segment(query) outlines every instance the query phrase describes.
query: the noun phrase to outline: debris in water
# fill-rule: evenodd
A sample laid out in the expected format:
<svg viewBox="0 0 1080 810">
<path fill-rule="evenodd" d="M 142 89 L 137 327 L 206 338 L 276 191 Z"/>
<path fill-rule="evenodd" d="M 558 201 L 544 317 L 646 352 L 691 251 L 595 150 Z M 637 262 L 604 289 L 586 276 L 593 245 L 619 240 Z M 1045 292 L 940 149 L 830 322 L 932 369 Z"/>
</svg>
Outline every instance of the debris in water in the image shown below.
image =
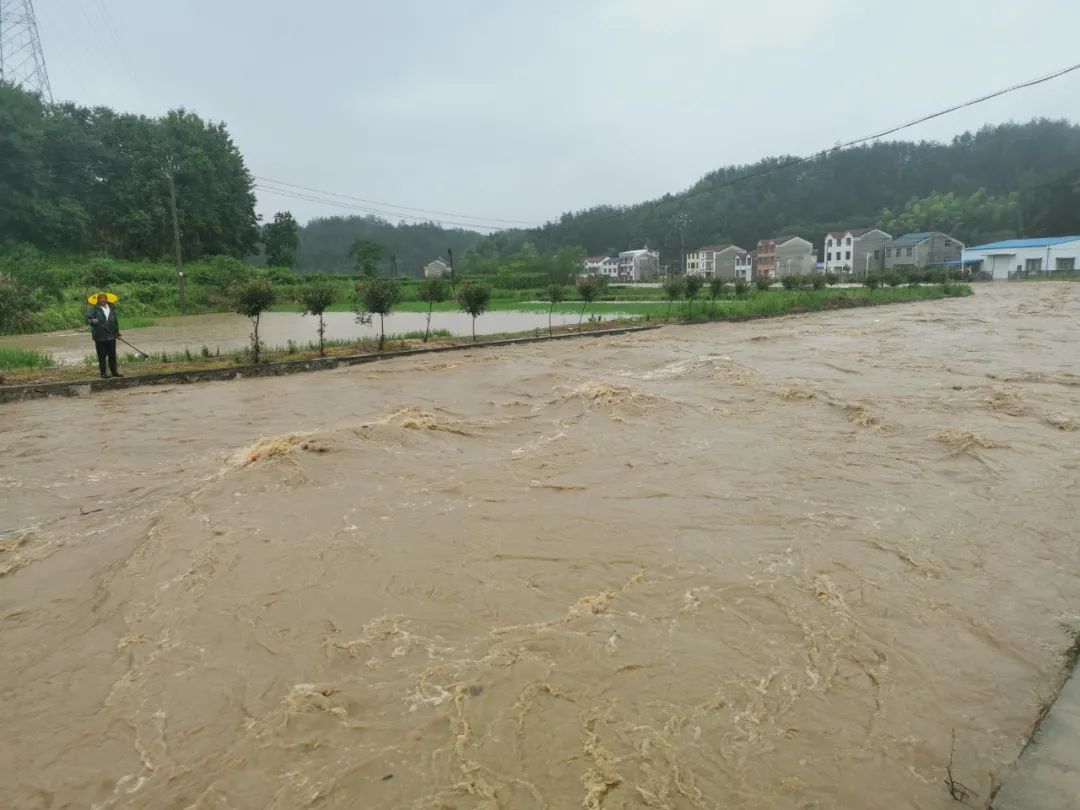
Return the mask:
<svg viewBox="0 0 1080 810">
<path fill-rule="evenodd" d="M 1002 447 L 1001 444 L 970 431 L 950 430 L 941 430 L 934 438 L 947 445 L 957 454 L 968 452 L 976 448 L 982 448 L 986 449 Z"/>
<path fill-rule="evenodd" d="M 1020 416 L 1026 413 L 1026 408 L 1017 393 L 1005 391 L 994 391 L 984 399 L 985 404 L 990 410 L 1002 412 L 1012 416 Z"/>
</svg>

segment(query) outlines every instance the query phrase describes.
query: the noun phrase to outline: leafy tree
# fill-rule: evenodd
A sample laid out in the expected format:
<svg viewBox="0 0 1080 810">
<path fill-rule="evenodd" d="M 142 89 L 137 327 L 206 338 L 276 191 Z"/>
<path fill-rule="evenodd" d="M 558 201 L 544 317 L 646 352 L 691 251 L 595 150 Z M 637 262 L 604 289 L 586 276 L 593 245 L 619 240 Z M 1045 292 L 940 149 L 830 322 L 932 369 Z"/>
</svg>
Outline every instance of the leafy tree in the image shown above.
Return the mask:
<svg viewBox="0 0 1080 810">
<path fill-rule="evenodd" d="M 863 281 L 863 286 L 872 291 L 875 290 L 881 286 L 882 280 L 880 274 L 873 273 L 866 276 Z"/>
<path fill-rule="evenodd" d="M 739 277 L 734 280 L 734 291 L 737 298 L 745 298 L 748 288 L 747 282 L 743 278 Z"/>
<path fill-rule="evenodd" d="M 839 276 L 835 273 L 831 271 L 824 273 L 823 277 L 825 282 L 828 286 L 832 286 L 836 285 L 839 281 Z"/>
<path fill-rule="evenodd" d="M 472 319 L 472 340 L 476 342 L 475 319 L 487 311 L 491 300 L 491 288 L 484 284 L 473 281 L 468 281 L 458 289 L 457 300 L 461 310 L 471 315 Z"/>
<path fill-rule="evenodd" d="M 103 106 L 91 109 L 72 104 L 46 104 L 39 97 L 0 82 L 0 233 L 49 251 L 100 252 L 131 258 L 158 258 L 171 255 L 173 248 L 167 167 L 175 179 L 183 253 L 189 260 L 212 254 L 247 255 L 253 251 L 258 234 L 253 180 L 223 124 L 208 123 L 193 113 L 176 109 L 159 118 L 118 113 Z"/>
<path fill-rule="evenodd" d="M 553 307 L 565 299 L 565 288 L 561 285 L 557 283 L 552 283 L 546 289 L 546 296 L 549 303 L 549 336 L 553 336 L 552 317 Z"/>
<path fill-rule="evenodd" d="M 306 284 L 302 289 L 300 295 L 300 301 L 303 313 L 318 317 L 319 356 L 325 356 L 325 329 L 324 314 L 328 307 L 332 305 L 335 297 L 335 286 L 330 282 L 323 280 L 315 280 Z"/>
<path fill-rule="evenodd" d="M 711 302 L 714 303 L 723 296 L 726 288 L 726 284 L 724 278 L 717 276 L 715 276 L 709 280 L 709 297 Z"/>
<path fill-rule="evenodd" d="M 400 285 L 396 280 L 372 278 L 357 285 L 357 301 L 359 308 L 358 315 L 365 313 L 376 314 L 380 315 L 380 333 L 378 349 L 383 350 L 385 342 L 384 320 L 396 304 L 400 302 L 402 293 Z"/>
<path fill-rule="evenodd" d="M 253 330 L 251 337 L 251 345 L 254 364 L 260 363 L 261 342 L 259 336 L 259 329 L 261 314 L 273 306 L 276 299 L 276 291 L 268 279 L 254 278 L 240 284 L 233 289 L 233 300 L 235 311 L 239 314 L 247 316 L 252 320 Z"/>
<path fill-rule="evenodd" d="M 424 338 L 424 342 L 428 341 L 430 333 L 430 325 L 433 307 L 435 303 L 442 303 L 450 298 L 450 288 L 448 282 L 441 277 L 427 278 L 417 286 L 417 299 L 428 304 L 428 308 Z"/>
<path fill-rule="evenodd" d="M 825 275 L 820 273 L 815 273 L 810 278 L 810 283 L 814 290 L 823 290 L 827 282 Z"/>
<path fill-rule="evenodd" d="M 784 289 L 789 291 L 797 289 L 799 285 L 799 277 L 794 275 L 785 275 L 780 280 Z"/>
<path fill-rule="evenodd" d="M 382 246 L 370 240 L 364 239 L 357 239 L 352 244 L 349 250 L 349 254 L 355 262 L 355 268 L 358 273 L 373 278 L 377 275 L 377 264 L 383 254 Z"/>
<path fill-rule="evenodd" d="M 578 280 L 576 284 L 577 291 L 583 303 L 582 309 L 579 318 L 579 326 L 581 325 L 586 308 L 594 301 L 599 291 L 599 285 L 593 277 L 586 277 Z"/>
<path fill-rule="evenodd" d="M 684 281 L 684 293 L 688 303 L 688 315 L 692 318 L 692 311 L 693 303 L 700 292 L 704 284 L 703 280 L 700 276 L 692 275 L 688 275 Z"/>
<path fill-rule="evenodd" d="M 769 290 L 772 285 L 772 279 L 768 277 L 759 276 L 754 280 L 754 284 L 758 291 L 764 292 Z"/>
<path fill-rule="evenodd" d="M 299 229 L 296 221 L 289 211 L 275 213 L 273 221 L 263 226 L 262 237 L 268 265 L 272 267 L 281 267 L 294 268 L 296 259 L 296 254 L 299 244 Z"/>
<path fill-rule="evenodd" d="M 682 277 L 670 276 L 662 282 L 662 288 L 669 301 L 669 305 L 666 318 L 670 320 L 670 315 L 672 304 L 683 295 L 685 287 L 684 282 Z"/>
</svg>

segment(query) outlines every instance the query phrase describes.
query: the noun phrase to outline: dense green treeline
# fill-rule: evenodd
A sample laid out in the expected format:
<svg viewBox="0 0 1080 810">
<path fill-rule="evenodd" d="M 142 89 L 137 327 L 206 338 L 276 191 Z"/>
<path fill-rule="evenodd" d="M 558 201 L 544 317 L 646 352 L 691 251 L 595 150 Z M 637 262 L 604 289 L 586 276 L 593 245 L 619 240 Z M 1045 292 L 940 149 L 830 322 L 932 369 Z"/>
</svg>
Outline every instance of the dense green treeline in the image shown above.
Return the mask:
<svg viewBox="0 0 1080 810">
<path fill-rule="evenodd" d="M 71 103 L 49 104 L 22 90 L 0 83 L 0 242 L 23 242 L 48 252 L 97 253 L 132 259 L 158 258 L 173 255 L 170 177 L 174 181 L 184 260 L 219 254 L 243 257 L 255 252 L 259 235 L 252 178 L 224 125 L 211 123 L 181 108 L 158 118 L 116 112 L 106 107 L 85 108 Z"/>
<path fill-rule="evenodd" d="M 447 262 L 447 251 L 451 249 L 458 260 L 482 238 L 480 233 L 464 229 L 445 229 L 434 223 L 409 224 L 405 223 L 393 224 L 377 217 L 369 216 L 339 216 L 313 219 L 300 229 L 296 268 L 303 271 L 352 272 L 357 266 L 349 251 L 357 240 L 366 240 L 382 246 L 382 254 L 376 265 L 377 274 L 391 275 L 391 257 L 396 256 L 397 274 L 401 276 L 419 276 L 425 265 L 438 257 Z"/>
</svg>

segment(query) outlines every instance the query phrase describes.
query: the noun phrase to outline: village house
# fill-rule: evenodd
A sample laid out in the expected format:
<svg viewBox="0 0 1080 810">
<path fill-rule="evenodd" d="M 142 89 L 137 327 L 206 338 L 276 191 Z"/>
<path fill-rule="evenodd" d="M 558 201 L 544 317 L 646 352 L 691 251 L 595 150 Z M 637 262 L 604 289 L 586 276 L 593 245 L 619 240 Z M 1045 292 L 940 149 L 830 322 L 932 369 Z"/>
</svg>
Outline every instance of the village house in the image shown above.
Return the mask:
<svg viewBox="0 0 1080 810">
<path fill-rule="evenodd" d="M 777 279 L 791 275 L 803 275 L 812 273 L 816 266 L 817 257 L 813 250 L 812 242 L 797 236 L 782 236 L 771 239 L 763 239 L 758 242 L 754 261 L 755 277 Z"/>
<path fill-rule="evenodd" d="M 885 251 L 885 269 L 910 266 L 919 267 L 930 267 L 960 260 L 963 249 L 962 243 L 947 234 L 940 232 L 920 232 L 903 235 L 891 241 Z"/>
<path fill-rule="evenodd" d="M 865 275 L 873 271 L 884 270 L 887 246 L 892 238 L 890 234 L 875 228 L 862 228 L 827 233 L 824 240 L 824 271 L 841 275 L 858 274 Z"/>
<path fill-rule="evenodd" d="M 687 255 L 685 274 L 710 278 L 714 277 L 732 279 L 737 276 L 741 258 L 747 255 L 747 251 L 736 245 L 727 243 L 723 244 L 704 246 Z"/>
<path fill-rule="evenodd" d="M 424 266 L 423 273 L 425 278 L 433 278 L 442 277 L 449 274 L 449 268 L 447 264 L 440 259 L 436 259 Z"/>
</svg>

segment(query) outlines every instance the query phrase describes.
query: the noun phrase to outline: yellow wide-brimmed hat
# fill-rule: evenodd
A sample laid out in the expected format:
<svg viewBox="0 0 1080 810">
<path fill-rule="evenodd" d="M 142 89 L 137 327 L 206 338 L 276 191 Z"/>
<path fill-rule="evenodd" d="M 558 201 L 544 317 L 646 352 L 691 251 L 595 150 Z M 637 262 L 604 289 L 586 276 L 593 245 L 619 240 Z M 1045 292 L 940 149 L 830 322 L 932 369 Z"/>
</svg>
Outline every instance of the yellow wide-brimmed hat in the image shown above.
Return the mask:
<svg viewBox="0 0 1080 810">
<path fill-rule="evenodd" d="M 99 292 L 88 296 L 87 301 L 92 304 L 97 303 L 98 296 L 105 295 L 109 304 L 115 303 L 119 300 L 116 294 L 109 292 Z"/>
</svg>

